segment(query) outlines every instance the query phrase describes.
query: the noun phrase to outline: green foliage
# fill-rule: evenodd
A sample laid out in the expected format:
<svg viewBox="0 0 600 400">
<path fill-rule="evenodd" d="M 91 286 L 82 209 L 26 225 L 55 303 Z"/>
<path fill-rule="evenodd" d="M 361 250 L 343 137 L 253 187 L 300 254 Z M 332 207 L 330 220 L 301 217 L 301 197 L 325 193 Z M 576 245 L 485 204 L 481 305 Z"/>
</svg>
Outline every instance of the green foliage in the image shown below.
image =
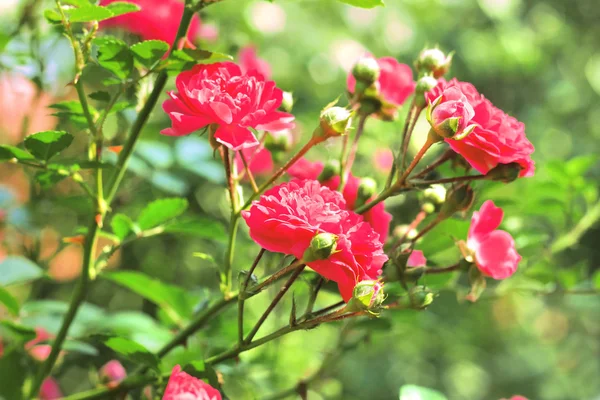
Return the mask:
<svg viewBox="0 0 600 400">
<path fill-rule="evenodd" d="M 12 315 L 17 316 L 19 313 L 20 306 L 18 302 L 4 287 L 0 286 L 0 301 Z"/>
<path fill-rule="evenodd" d="M 45 131 L 32 134 L 26 137 L 24 141 L 25 148 L 38 159 L 45 162 L 70 146 L 73 140 L 73 135 L 63 131 Z"/>
<path fill-rule="evenodd" d="M 134 232 L 136 229 L 136 227 L 132 220 L 127 216 L 123 214 L 116 214 L 111 221 L 111 227 L 115 235 L 121 240 L 126 238 L 130 232 Z"/>
<path fill-rule="evenodd" d="M 148 351 L 145 347 L 134 341 L 120 337 L 109 337 L 102 340 L 103 344 L 108 347 L 121 356 L 137 364 L 147 366 L 158 371 L 160 362 L 156 355 Z"/>
<path fill-rule="evenodd" d="M 97 60 L 99 65 L 113 74 L 120 80 L 125 80 L 132 71 L 134 62 L 133 57 L 128 45 L 123 41 L 115 38 L 107 37 L 98 37 L 100 38 L 95 38 L 93 42 L 98 48 Z"/>
<path fill-rule="evenodd" d="M 383 0 L 337 0 L 343 3 L 351 5 L 357 7 L 369 9 L 372 8 L 379 6 L 384 6 L 385 4 Z"/>
<path fill-rule="evenodd" d="M 34 160 L 34 157 L 25 151 L 19 148 L 14 146 L 4 145 L 0 145 L 0 161 L 7 161 L 15 158 L 20 161 Z"/>
<path fill-rule="evenodd" d="M 188 203 L 185 199 L 177 198 L 166 198 L 162 199 L 156 200 L 146 206 L 141 212 L 138 218 L 138 224 L 141 230 L 145 230 L 153 228 L 165 223 L 183 214 L 188 207 Z"/>
<path fill-rule="evenodd" d="M 23 283 L 26 282 L 41 278 L 44 274 L 41 268 L 36 264 L 22 256 L 6 256 L 0 263 L 0 285 L 5 286 Z"/>
<path fill-rule="evenodd" d="M 441 393 L 432 389 L 427 388 L 414 385 L 406 385 L 400 388 L 399 400 L 447 400 L 447 397 Z"/>
<path fill-rule="evenodd" d="M 152 68 L 157 62 L 161 60 L 168 51 L 170 47 L 167 43 L 157 40 L 148 40 L 135 44 L 130 48 L 136 62 L 146 68 Z"/>
<path fill-rule="evenodd" d="M 170 223 L 165 226 L 165 232 L 192 235 L 200 238 L 211 239 L 217 241 L 225 241 L 227 238 L 227 234 L 222 224 L 213 220 L 206 218 L 197 218 L 195 219 L 187 219 Z"/>
</svg>

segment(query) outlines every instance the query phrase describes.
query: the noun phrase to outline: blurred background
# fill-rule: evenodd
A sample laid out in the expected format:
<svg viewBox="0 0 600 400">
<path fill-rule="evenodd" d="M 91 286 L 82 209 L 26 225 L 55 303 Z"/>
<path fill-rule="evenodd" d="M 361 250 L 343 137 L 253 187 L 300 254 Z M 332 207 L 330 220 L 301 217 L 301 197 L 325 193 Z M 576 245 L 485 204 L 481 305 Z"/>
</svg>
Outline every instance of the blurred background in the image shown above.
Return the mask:
<svg viewBox="0 0 600 400">
<path fill-rule="evenodd" d="M 525 123 L 528 136 L 535 146 L 536 176 L 509 184 L 479 184 L 475 209 L 488 198 L 506 210 L 502 228 L 514 235 L 522 260 L 518 273 L 506 282 L 489 282 L 488 290 L 476 304 L 463 301 L 467 284 L 456 276 L 427 277 L 423 282 L 440 294 L 426 311 L 388 311 L 376 320 L 362 321 L 343 330 L 341 324 L 294 333 L 217 367 L 223 375 L 225 391 L 231 399 L 256 399 L 293 385 L 315 372 L 326 355 L 334 352 L 341 331 L 346 351 L 309 385 L 309 399 L 397 399 L 400 386 L 411 384 L 432 388 L 456 400 L 493 400 L 520 394 L 531 400 L 600 399 L 600 246 L 600 199 L 598 195 L 600 132 L 600 10 L 597 0 L 387 0 L 384 8 L 365 10 L 326 0 L 226 1 L 206 9 L 201 15 L 203 29 L 198 46 L 237 57 L 239 49 L 250 45 L 270 64 L 277 86 L 294 93 L 298 146 L 310 136 L 322 107 L 345 92 L 347 71 L 365 50 L 379 57 L 390 55 L 410 65 L 423 47 L 438 45 L 444 51 L 456 51 L 449 76 L 471 82 L 494 104 Z M 137 146 L 127 179 L 112 209 L 135 218 L 147 203 L 160 197 L 183 196 L 190 202 L 189 214 L 211 220 L 210 233 L 169 234 L 137 241 L 111 257 L 110 268 L 139 271 L 188 290 L 198 308 L 218 294 L 218 267 L 225 248 L 228 210 L 221 166 L 204 137 L 165 138 L 158 133 L 170 124 L 158 107 Z M 20 254 L 44 268 L 46 277 L 33 283 L 9 288 L 24 303 L 20 323 L 56 332 L 81 265 L 81 248 L 62 239 L 75 235 L 93 210 L 78 188 L 65 181 L 46 186 L 31 183 L 30 172 L 16 165 L 0 164 L 0 259 Z M 68 155 L 75 158 L 86 147 L 86 139 L 74 124 L 49 115 L 48 104 L 76 97 L 68 85 L 74 70 L 71 48 L 58 29 L 47 24 L 41 14 L 54 2 L 38 1 L 32 11 L 33 29 L 16 30 L 26 1 L 4 0 L 0 1 L 0 144 L 19 144 L 24 134 L 59 126 L 77 135 Z M 71 334 L 76 336 L 102 329 L 128 336 L 154 351 L 169 338 L 173 325 L 162 308 L 113 282 L 100 279 L 94 284 Z M 383 181 L 388 171 L 379 167 L 376 157 L 398 147 L 406 109 L 396 122 L 369 121 L 359 149 L 355 174 Z M 230 347 L 237 335 L 233 309 L 190 340 L 188 351 L 178 349 L 165 359 L 165 367 L 212 355 Z M 471 214 L 446 221 L 417 245 L 434 265 L 450 265 L 460 257 L 453 240 L 466 238 Z M 90 388 L 89 374 L 113 356 L 83 345 L 58 368 L 57 376 L 63 391 L 70 393 Z M 134 99 L 129 106 L 109 116 L 105 132 L 112 145 L 119 145 L 136 113 Z M 393 227 L 411 222 L 419 209 L 418 199 L 412 195 L 390 199 L 386 209 L 394 215 Z M 246 270 L 258 251 L 242 225 L 234 266 Z M 263 335 L 288 323 L 291 295 L 261 329 Z M 248 302 L 247 320 L 254 321 L 268 304 L 269 296 L 258 296 Z M 324 161 L 338 156 L 339 148 L 334 142 L 308 154 L 308 159 Z M 259 275 L 276 268 L 282 257 L 268 254 Z M 423 120 L 417 125 L 413 152 L 428 130 Z M 318 301 L 323 307 L 339 299 L 327 291 Z M 100 77 L 85 79 L 90 92 L 101 87 Z M 307 295 L 308 285 L 298 284 L 294 289 L 297 298 Z M 8 316 L 0 306 L 0 318 Z"/>
</svg>

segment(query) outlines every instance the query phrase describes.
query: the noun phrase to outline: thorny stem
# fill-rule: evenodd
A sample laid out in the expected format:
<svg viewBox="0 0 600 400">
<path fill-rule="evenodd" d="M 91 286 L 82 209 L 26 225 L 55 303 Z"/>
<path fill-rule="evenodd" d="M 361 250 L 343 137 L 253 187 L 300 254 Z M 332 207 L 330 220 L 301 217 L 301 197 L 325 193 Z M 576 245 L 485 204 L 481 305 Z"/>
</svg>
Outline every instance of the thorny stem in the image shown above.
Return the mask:
<svg viewBox="0 0 600 400">
<path fill-rule="evenodd" d="M 244 328 L 243 324 L 244 320 L 244 295 L 238 297 L 238 343 L 242 344 L 244 340 Z M 245 278 L 240 288 L 241 293 L 245 293 L 253 273 L 263 256 L 266 250 L 263 248 L 261 248 Z"/>
<path fill-rule="evenodd" d="M 343 165 L 342 163 L 340 184 L 337 190 L 342 193 L 346 184 L 354 162 L 356 155 L 360 138 L 364 130 L 365 124 L 369 114 L 360 114 L 358 121 L 358 125 L 350 151 L 345 163 Z"/>
<path fill-rule="evenodd" d="M 238 206 L 239 208 L 239 200 L 237 190 L 237 184 L 231 170 L 231 161 L 229 158 L 229 152 L 227 148 L 221 145 L 219 148 L 225 169 L 230 197 L 231 205 L 231 213 L 229 229 L 229 235 L 227 251 L 224 261 L 224 270 L 223 270 L 221 286 L 223 292 L 226 296 L 231 291 L 232 277 L 232 267 L 235 250 L 235 243 L 239 221 Z"/>
<path fill-rule="evenodd" d="M 434 228 L 441 222 L 445 219 L 441 214 L 437 214 L 439 215 L 424 228 L 418 232 L 418 233 L 411 241 L 414 243 Z"/>
<path fill-rule="evenodd" d="M 429 136 L 426 141 L 421 148 L 417 153 L 407 168 L 403 173 L 398 179 L 398 184 L 402 186 L 406 181 L 410 174 L 414 169 L 428 150 L 430 149 L 432 145 L 438 142 L 430 136 Z"/>
<path fill-rule="evenodd" d="M 252 292 L 259 292 L 264 288 L 270 285 L 277 280 L 286 275 L 290 272 L 300 267 L 303 267 L 303 260 L 294 260 L 291 264 L 286 267 L 281 269 L 273 274 L 268 278 L 264 281 L 255 286 L 250 288 Z"/>
</svg>

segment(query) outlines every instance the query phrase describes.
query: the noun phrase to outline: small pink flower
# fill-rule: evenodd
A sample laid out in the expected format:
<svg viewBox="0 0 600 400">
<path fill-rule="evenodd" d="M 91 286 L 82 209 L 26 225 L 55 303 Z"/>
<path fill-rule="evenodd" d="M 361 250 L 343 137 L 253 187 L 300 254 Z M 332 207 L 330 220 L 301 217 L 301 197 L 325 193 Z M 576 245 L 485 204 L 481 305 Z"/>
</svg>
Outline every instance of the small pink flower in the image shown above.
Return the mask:
<svg viewBox="0 0 600 400">
<path fill-rule="evenodd" d="M 163 396 L 162 400 L 222 400 L 221 394 L 214 388 L 208 384 L 182 371 L 180 366 L 176 365 L 173 369 Z"/>
<path fill-rule="evenodd" d="M 243 73 L 247 74 L 251 71 L 255 71 L 262 75 L 266 79 L 271 79 L 271 68 L 268 62 L 263 59 L 258 57 L 255 47 L 251 46 L 248 46 L 243 48 L 239 52 L 240 67 L 241 67 Z"/>
<path fill-rule="evenodd" d="M 402 105 L 407 98 L 414 92 L 416 84 L 413 79 L 413 72 L 409 65 L 399 63 L 394 57 L 383 57 L 376 60 L 380 69 L 379 77 L 376 83 L 377 88 L 383 100 L 391 105 L 398 107 Z M 352 74 L 348 74 L 347 85 L 349 93 L 354 93 L 356 84 L 356 80 Z M 374 57 L 371 55 L 367 54 L 366 57 Z"/>
<path fill-rule="evenodd" d="M 479 212 L 474 212 L 468 235 L 467 246 L 474 254 L 474 260 L 479 270 L 486 276 L 496 279 L 505 279 L 512 275 L 516 270 L 521 257 L 516 251 L 514 240 L 510 234 L 501 230 L 497 230 L 503 218 L 503 212 L 501 208 L 495 206 L 492 200 L 488 200 L 482 206 Z"/>
<path fill-rule="evenodd" d="M 25 344 L 25 350 L 29 353 L 31 357 L 39 361 L 45 361 L 51 353 L 51 345 L 47 344 L 38 344 L 47 341 L 53 337 L 44 329 L 40 327 L 35 328 L 36 333 L 36 337 L 30 341 Z"/>
<path fill-rule="evenodd" d="M 163 102 L 163 110 L 171 117 L 172 127 L 161 131 L 164 135 L 177 136 L 186 135 L 210 125 L 215 125 L 214 140 L 233 150 L 255 147 L 259 144 L 251 129 L 270 131 L 276 131 L 293 128 L 293 115 L 276 110 L 281 105 L 283 93 L 276 87 L 274 82 L 266 80 L 262 76 L 253 71 L 243 75 L 239 66 L 230 62 L 209 64 L 201 64 L 194 66 L 191 70 L 180 73 L 176 80 L 177 91 L 168 92 L 171 98 Z"/>
<path fill-rule="evenodd" d="M 427 262 L 426 258 L 424 256 L 423 252 L 419 250 L 413 250 L 408 259 L 407 264 L 408 267 L 416 267 L 425 266 Z"/>
<path fill-rule="evenodd" d="M 376 170 L 380 172 L 388 173 L 391 169 L 393 165 L 394 161 L 394 157 L 393 152 L 389 149 L 384 148 L 380 148 L 375 151 L 373 157 L 373 162 Z"/>
<path fill-rule="evenodd" d="M 473 109 L 466 97 L 459 88 L 454 86 L 446 88 L 438 98 L 434 100 L 435 105 L 431 114 L 431 118 L 430 122 L 434 130 L 441 136 L 445 138 L 452 138 L 461 135 L 468 126 L 475 114 Z M 455 127 L 450 127 L 450 121 L 455 121 Z"/>
<path fill-rule="evenodd" d="M 109 384 L 115 384 L 121 381 L 126 378 L 127 374 L 126 370 L 121 363 L 117 360 L 111 360 L 101 367 L 99 373 L 101 380 Z"/>
<path fill-rule="evenodd" d="M 63 395 L 57 382 L 52 378 L 48 376 L 43 382 L 40 388 L 39 397 L 40 400 L 55 400 L 59 399 L 63 397 Z"/>
<path fill-rule="evenodd" d="M 198 34 L 198 38 L 201 40 L 212 43 L 217 41 L 218 37 L 218 32 L 219 34 L 218 28 L 215 24 L 209 23 L 203 23 L 200 27 Z"/>
<path fill-rule="evenodd" d="M 110 27 L 121 28 L 141 37 L 144 40 L 161 40 L 170 44 L 174 41 L 184 9 L 184 2 L 179 0 L 130 0 L 130 2 L 137 4 L 141 9 L 140 11 L 129 13 L 100 22 L 100 27 Z M 193 40 L 200 30 L 200 21 L 198 14 L 194 14 L 190 27 L 188 31 L 188 38 Z M 101 0 L 100 5 L 105 6 L 120 0 Z"/>
</svg>

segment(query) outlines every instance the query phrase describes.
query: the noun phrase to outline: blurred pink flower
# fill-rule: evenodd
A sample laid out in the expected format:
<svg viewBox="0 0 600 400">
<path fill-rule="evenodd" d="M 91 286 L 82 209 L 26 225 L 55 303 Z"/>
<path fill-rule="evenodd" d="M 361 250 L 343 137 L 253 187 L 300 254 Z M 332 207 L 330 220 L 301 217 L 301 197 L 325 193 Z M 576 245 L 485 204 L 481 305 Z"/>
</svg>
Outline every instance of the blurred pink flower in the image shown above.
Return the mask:
<svg viewBox="0 0 600 400">
<path fill-rule="evenodd" d="M 241 69 L 244 74 L 247 74 L 251 71 L 256 71 L 262 75 L 266 79 L 271 79 L 271 68 L 268 62 L 263 59 L 258 57 L 256 49 L 254 46 L 247 46 L 240 49 L 239 54 L 238 54 Z"/>
<path fill-rule="evenodd" d="M 40 327 L 35 328 L 36 333 L 36 337 L 32 340 L 26 343 L 24 347 L 26 351 L 28 351 L 31 357 L 39 361 L 43 361 L 47 359 L 51 351 L 51 344 L 38 344 L 47 341 L 53 337 L 44 329 Z"/>
<path fill-rule="evenodd" d="M 57 400 L 63 397 L 63 395 L 58 384 L 54 378 L 48 377 L 43 382 L 40 388 L 39 396 L 39 400 Z"/>
<path fill-rule="evenodd" d="M 425 266 L 427 262 L 426 258 L 424 256 L 423 252 L 419 250 L 413 250 L 408 259 L 407 264 L 408 267 L 416 267 Z"/>
<path fill-rule="evenodd" d="M 388 173 L 392 167 L 394 162 L 394 157 L 393 152 L 389 149 L 385 148 L 381 148 L 376 150 L 373 156 L 373 162 L 376 170 L 381 172 Z"/>
<path fill-rule="evenodd" d="M 244 165 L 239 153 L 242 152 L 245 158 L 251 172 L 254 176 L 267 174 L 273 171 L 274 165 L 271 153 L 261 145 L 253 148 L 242 149 L 240 152 L 236 152 L 236 167 L 239 173 L 244 170 Z"/>
<path fill-rule="evenodd" d="M 176 365 L 173 369 L 166 388 L 162 400 L 221 400 L 222 398 L 218 390 L 206 383 L 182 371 L 180 366 Z"/>
<path fill-rule="evenodd" d="M 121 363 L 117 360 L 111 360 L 101 367 L 99 372 L 100 378 L 103 382 L 106 382 L 110 386 L 118 383 L 126 378 L 127 374 L 126 370 Z"/>
<path fill-rule="evenodd" d="M 200 27 L 198 34 L 198 39 L 208 42 L 216 42 L 218 39 L 218 35 L 219 31 L 217 25 L 212 23 L 203 23 Z"/>
</svg>

